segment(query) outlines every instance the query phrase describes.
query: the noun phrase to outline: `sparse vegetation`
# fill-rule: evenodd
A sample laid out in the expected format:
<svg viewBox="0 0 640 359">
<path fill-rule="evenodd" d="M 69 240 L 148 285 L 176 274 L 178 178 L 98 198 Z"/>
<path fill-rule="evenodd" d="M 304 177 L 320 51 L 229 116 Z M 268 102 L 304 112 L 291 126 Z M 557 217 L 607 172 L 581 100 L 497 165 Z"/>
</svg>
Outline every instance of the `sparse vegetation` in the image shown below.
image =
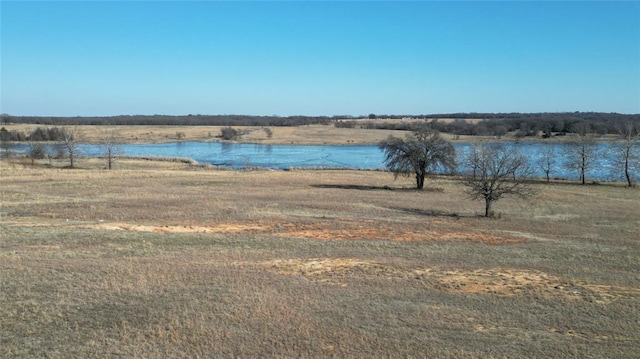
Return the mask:
<svg viewBox="0 0 640 359">
<path fill-rule="evenodd" d="M 102 159 L 83 159 L 80 171 L 25 165 L 20 160 L 0 161 L 2 197 L 0 256 L 0 356 L 5 358 L 70 357 L 385 357 L 493 358 L 498 357 L 600 357 L 635 358 L 640 348 L 637 308 L 640 304 L 639 213 L 640 192 L 613 185 L 537 184 L 545 188 L 527 204 L 507 198 L 500 201 L 505 214 L 499 221 L 479 220 L 465 197 L 462 184 L 450 177 L 434 178 L 422 192 L 413 190 L 413 179 L 392 182 L 386 172 L 338 171 L 200 171 L 180 162 L 141 161 L 122 158 L 116 171 L 104 172 Z"/>
<path fill-rule="evenodd" d="M 570 159 L 567 163 L 568 168 L 578 172 L 581 183 L 584 185 L 586 184 L 586 173 L 592 166 L 596 156 L 598 156 L 596 142 L 589 126 L 585 124 L 579 124 L 573 127 L 577 137 L 569 142 L 569 146 L 565 154 Z"/>
<path fill-rule="evenodd" d="M 35 164 L 35 160 L 45 158 L 45 145 L 41 142 L 29 141 L 28 143 L 29 153 L 28 155 L 31 160 L 31 164 L 33 165 Z"/>
<path fill-rule="evenodd" d="M 74 127 L 70 129 L 62 129 L 60 132 L 60 145 L 68 159 L 69 157 L 70 168 L 74 168 L 74 161 L 80 154 L 80 150 L 79 143 L 80 145 L 79 133 L 78 129 Z"/>
<path fill-rule="evenodd" d="M 78 125 L 161 126 L 261 126 L 283 127 L 333 124 L 335 127 L 388 130 L 415 131 L 428 122 L 433 130 L 453 135 L 484 136 L 501 137 L 509 133 L 519 138 L 528 137 L 550 138 L 572 133 L 576 124 L 583 124 L 592 128 L 597 135 L 615 134 L 622 123 L 640 124 L 640 114 L 629 115 L 613 113 L 581 112 L 562 112 L 560 113 L 471 113 L 394 115 L 390 114 L 373 114 L 358 117 L 349 115 L 321 116 L 291 116 L 285 117 L 273 116 L 223 115 L 188 115 L 178 116 L 156 115 L 115 116 L 107 117 L 43 117 L 0 115 L 0 121 L 5 124 L 12 123 L 35 124 L 60 126 L 72 124 Z"/>
<path fill-rule="evenodd" d="M 635 125 L 630 122 L 620 125 L 619 132 L 620 139 L 619 140 L 614 151 L 614 156 L 613 160 L 616 165 L 616 168 L 623 173 L 629 187 L 633 187 L 635 179 L 632 174 L 634 169 L 640 169 L 640 125 Z"/>
<path fill-rule="evenodd" d="M 112 127 L 108 127 L 103 130 L 102 135 L 101 143 L 104 156 L 107 162 L 107 169 L 112 169 L 113 165 L 117 158 L 123 154 L 123 151 L 121 145 L 121 136 L 118 134 L 116 129 Z"/>
<path fill-rule="evenodd" d="M 511 196 L 521 198 L 529 198 L 534 192 L 532 188 L 527 182 L 530 178 L 530 165 L 526 157 L 515 148 L 509 148 L 499 145 L 482 144 L 476 145 L 466 161 L 470 166 L 468 172 L 464 174 L 462 182 L 467 188 L 467 194 L 473 199 L 483 200 L 485 204 L 484 217 L 493 216 L 492 205 L 497 201 L 506 196 Z"/>
<path fill-rule="evenodd" d="M 242 134 L 243 133 L 239 130 L 231 127 L 225 127 L 220 130 L 220 137 L 224 140 L 230 141 L 231 140 L 235 140 L 239 138 Z"/>
<path fill-rule="evenodd" d="M 541 156 L 538 161 L 537 164 L 544 174 L 547 182 L 550 182 L 551 173 L 553 172 L 556 166 L 556 154 L 552 146 L 548 144 L 546 144 Z"/>
</svg>

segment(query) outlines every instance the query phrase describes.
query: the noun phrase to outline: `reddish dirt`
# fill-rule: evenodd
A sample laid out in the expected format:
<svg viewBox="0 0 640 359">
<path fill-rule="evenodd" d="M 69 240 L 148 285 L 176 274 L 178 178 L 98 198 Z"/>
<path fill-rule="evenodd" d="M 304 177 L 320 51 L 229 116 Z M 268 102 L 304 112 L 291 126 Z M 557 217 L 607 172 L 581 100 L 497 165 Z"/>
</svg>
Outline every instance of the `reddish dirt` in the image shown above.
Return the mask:
<svg viewBox="0 0 640 359">
<path fill-rule="evenodd" d="M 173 225 L 156 226 L 121 223 L 100 223 L 88 227 L 116 230 L 127 230 L 149 232 L 172 233 L 247 233 L 245 232 L 272 234 L 286 237 L 316 239 L 321 240 L 360 240 L 365 239 L 398 241 L 405 242 L 420 242 L 444 240 L 449 241 L 472 241 L 492 245 L 527 242 L 525 238 L 505 237 L 479 232 L 426 230 L 420 232 L 398 228 L 368 226 L 364 226 L 348 222 L 332 223 L 326 222 L 304 223 L 277 223 L 273 222 L 265 224 L 224 223 L 213 226 Z"/>
</svg>

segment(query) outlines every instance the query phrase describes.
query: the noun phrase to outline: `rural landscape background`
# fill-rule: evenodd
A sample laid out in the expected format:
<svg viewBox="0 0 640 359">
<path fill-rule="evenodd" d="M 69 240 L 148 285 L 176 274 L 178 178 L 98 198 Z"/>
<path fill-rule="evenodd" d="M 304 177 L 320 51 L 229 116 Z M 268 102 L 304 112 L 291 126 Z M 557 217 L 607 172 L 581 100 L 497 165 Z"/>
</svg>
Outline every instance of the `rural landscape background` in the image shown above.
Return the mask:
<svg viewBox="0 0 640 359">
<path fill-rule="evenodd" d="M 640 2 L 572 1 L 372 2 L 64 1 L 0 1 L 0 358 L 636 358 L 640 349 L 640 32 Z M 372 147 L 384 154 L 376 169 L 254 165 L 249 157 L 238 167 L 180 156 L 130 155 L 123 148 L 142 144 L 179 147 L 191 142 L 215 144 L 232 152 L 235 145 Z M 532 146 L 560 151 L 529 151 Z M 97 151 L 82 152 L 88 143 Z"/>
<path fill-rule="evenodd" d="M 414 180 L 382 171 L 326 170 L 269 171 L 262 169 L 232 170 L 217 169 L 190 162 L 115 158 L 112 170 L 106 170 L 106 158 L 78 157 L 72 170 L 67 157 L 32 160 L 22 154 L 2 159 L 1 285 L 2 353 L 4 357 L 93 357 L 116 356 L 139 357 L 445 357 L 634 357 L 638 349 L 637 323 L 640 298 L 639 267 L 640 191 L 621 182 L 582 185 L 574 181 L 531 182 L 538 194 L 524 201 L 508 197 L 498 202 L 494 219 L 481 218 L 483 204 L 469 199 L 458 176 L 429 176 L 423 189 L 416 191 Z M 372 130 L 320 125 L 274 128 L 273 137 L 301 130 L 311 143 L 324 139 L 310 135 L 315 131 L 335 139 L 344 130 L 353 142 L 372 141 L 372 131 L 401 136 L 406 130 Z M 202 126 L 127 126 L 120 129 L 141 139 L 147 134 L 202 133 Z M 102 138 L 104 126 L 77 126 L 87 138 Z M 10 128 L 26 129 L 25 125 L 5 124 Z"/>
</svg>

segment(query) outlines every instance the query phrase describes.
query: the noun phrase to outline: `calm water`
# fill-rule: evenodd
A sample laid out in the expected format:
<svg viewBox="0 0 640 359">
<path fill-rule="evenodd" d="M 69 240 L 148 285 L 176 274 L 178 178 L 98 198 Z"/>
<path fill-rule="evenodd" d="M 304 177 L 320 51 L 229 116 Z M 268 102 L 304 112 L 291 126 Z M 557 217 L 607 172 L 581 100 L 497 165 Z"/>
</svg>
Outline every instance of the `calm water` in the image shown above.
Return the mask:
<svg viewBox="0 0 640 359">
<path fill-rule="evenodd" d="M 375 145 L 344 146 L 328 145 L 309 146 L 291 145 L 266 145 L 208 142 L 180 142 L 176 143 L 122 145 L 124 155 L 131 156 L 185 157 L 191 158 L 199 162 L 234 168 L 255 167 L 278 169 L 301 168 L 319 168 L 380 169 L 384 168 L 382 151 Z M 516 146 L 529 157 L 538 177 L 544 177 L 544 172 L 535 164 L 548 146 L 552 146 L 556 155 L 556 164 L 551 176 L 556 178 L 577 179 L 579 174 L 565 169 L 566 159 L 563 155 L 566 144 L 523 143 L 513 143 L 506 146 Z M 607 181 L 612 180 L 623 180 L 622 173 L 618 173 L 608 155 L 613 151 L 613 145 L 609 143 L 600 143 L 597 148 L 600 154 L 591 169 L 587 174 L 587 180 Z M 102 147 L 95 145 L 80 145 L 83 155 L 93 157 L 102 155 Z M 463 156 L 471 149 L 471 144 L 461 143 L 453 143 L 459 158 Z M 29 151 L 25 145 L 15 147 L 19 151 Z M 640 173 L 636 172 L 636 178 L 640 177 Z"/>
</svg>

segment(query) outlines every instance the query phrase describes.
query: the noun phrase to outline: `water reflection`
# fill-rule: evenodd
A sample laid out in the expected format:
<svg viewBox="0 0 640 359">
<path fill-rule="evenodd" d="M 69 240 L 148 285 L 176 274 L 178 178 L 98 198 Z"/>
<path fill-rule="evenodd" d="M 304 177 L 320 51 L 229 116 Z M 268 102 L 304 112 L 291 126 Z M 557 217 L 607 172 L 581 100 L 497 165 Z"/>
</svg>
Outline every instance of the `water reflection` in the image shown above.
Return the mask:
<svg viewBox="0 0 640 359">
<path fill-rule="evenodd" d="M 254 146 L 254 150 L 257 152 L 263 152 L 267 154 L 271 154 L 273 150 L 273 145 L 269 144 L 265 145 L 255 144 Z"/>
<path fill-rule="evenodd" d="M 376 145 L 332 146 L 325 145 L 319 146 L 269 145 L 208 142 L 177 142 L 179 143 L 123 145 L 122 150 L 127 156 L 190 157 L 199 162 L 235 168 L 256 167 L 279 169 L 328 167 L 333 168 L 364 169 L 384 169 L 384 155 Z M 535 176 L 544 177 L 545 175 L 538 163 L 547 149 L 551 147 L 555 154 L 555 164 L 551 176 L 556 178 L 577 179 L 579 174 L 567 169 L 566 143 L 530 143 L 506 143 L 505 146 L 517 146 L 530 160 L 535 172 Z M 618 170 L 611 158 L 616 149 L 613 143 L 599 143 L 597 147 L 599 155 L 595 157 L 595 161 L 587 173 L 588 180 L 623 180 L 622 172 Z M 81 145 L 82 154 L 90 157 L 101 156 L 103 151 L 100 145 Z M 459 160 L 472 149 L 472 145 L 465 143 L 454 143 Z M 13 149 L 26 154 L 29 150 L 27 145 L 18 145 Z M 640 171 L 636 170 L 634 174 L 635 178 L 640 178 Z M 457 172 L 463 171 L 464 167 L 458 167 Z"/>
<path fill-rule="evenodd" d="M 222 142 L 223 143 L 218 143 L 219 147 L 223 153 L 231 153 L 234 149 L 234 143 Z"/>
</svg>

